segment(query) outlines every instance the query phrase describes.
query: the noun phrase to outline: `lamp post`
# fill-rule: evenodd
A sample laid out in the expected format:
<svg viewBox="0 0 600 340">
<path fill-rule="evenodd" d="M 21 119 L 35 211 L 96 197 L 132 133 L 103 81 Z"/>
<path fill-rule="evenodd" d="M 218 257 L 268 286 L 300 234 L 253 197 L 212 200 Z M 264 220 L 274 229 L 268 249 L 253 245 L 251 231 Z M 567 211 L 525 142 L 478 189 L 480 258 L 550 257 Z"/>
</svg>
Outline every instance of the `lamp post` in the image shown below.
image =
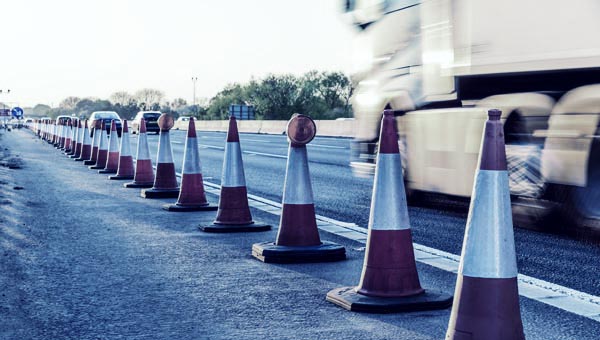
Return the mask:
<svg viewBox="0 0 600 340">
<path fill-rule="evenodd" d="M 193 102 L 194 114 L 198 119 L 198 111 L 196 105 L 196 83 L 198 79 L 197 77 L 193 77 L 191 78 L 193 85 Z"/>
</svg>

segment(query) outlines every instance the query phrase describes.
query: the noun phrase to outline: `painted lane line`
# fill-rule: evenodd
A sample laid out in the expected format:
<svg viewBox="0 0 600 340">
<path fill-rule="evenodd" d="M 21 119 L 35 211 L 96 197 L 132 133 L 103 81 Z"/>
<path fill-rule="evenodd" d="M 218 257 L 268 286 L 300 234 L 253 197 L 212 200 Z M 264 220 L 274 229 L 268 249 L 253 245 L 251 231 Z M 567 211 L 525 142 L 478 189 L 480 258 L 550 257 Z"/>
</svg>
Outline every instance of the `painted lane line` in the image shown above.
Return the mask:
<svg viewBox="0 0 600 340">
<path fill-rule="evenodd" d="M 309 142 L 308 146 L 324 148 L 339 149 L 348 149 L 348 147 L 335 146 L 319 144 L 310 144 Z"/>
<path fill-rule="evenodd" d="M 287 159 L 287 156 L 272 154 L 258 152 L 252 151 L 243 151 L 243 153 L 251 155 L 258 155 L 263 156 L 276 158 Z"/>
<path fill-rule="evenodd" d="M 566 311 L 600 323 L 600 297 L 596 296 L 522 274 L 518 274 L 519 295 Z M 460 256 L 413 242 L 416 262 L 417 261 L 448 272 L 457 273 L 460 260 Z M 343 222 L 318 215 L 316 216 L 318 228 L 336 235 L 365 244 L 367 239 L 367 230 L 353 223 Z M 256 209 L 280 216 L 282 211 L 280 203 L 248 193 L 249 205 Z M 204 180 L 205 191 L 219 197 L 221 186 Z M 181 173 L 175 174 L 181 178 Z"/>
</svg>

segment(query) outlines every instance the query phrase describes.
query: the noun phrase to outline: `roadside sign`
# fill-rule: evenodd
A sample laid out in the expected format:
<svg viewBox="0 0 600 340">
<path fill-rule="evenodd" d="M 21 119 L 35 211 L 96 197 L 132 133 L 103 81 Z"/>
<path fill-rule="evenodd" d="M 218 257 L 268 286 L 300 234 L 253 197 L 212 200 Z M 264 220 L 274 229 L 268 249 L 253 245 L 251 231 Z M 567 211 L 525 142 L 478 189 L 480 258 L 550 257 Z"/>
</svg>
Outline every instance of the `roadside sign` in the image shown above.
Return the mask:
<svg viewBox="0 0 600 340">
<path fill-rule="evenodd" d="M 23 109 L 19 107 L 13 107 L 11 111 L 12 116 L 16 117 L 17 118 L 22 118 L 24 113 Z"/>
<path fill-rule="evenodd" d="M 5 116 L 7 117 L 11 115 L 11 110 L 9 109 L 0 109 L 0 116 Z"/>
</svg>

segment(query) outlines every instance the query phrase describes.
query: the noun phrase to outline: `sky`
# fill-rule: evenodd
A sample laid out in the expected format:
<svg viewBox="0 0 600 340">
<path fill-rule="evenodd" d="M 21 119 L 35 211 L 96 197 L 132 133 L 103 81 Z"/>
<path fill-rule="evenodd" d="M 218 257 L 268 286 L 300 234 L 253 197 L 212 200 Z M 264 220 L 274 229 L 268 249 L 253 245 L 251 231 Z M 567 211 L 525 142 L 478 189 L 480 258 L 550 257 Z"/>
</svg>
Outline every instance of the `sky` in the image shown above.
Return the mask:
<svg viewBox="0 0 600 340">
<path fill-rule="evenodd" d="M 310 70 L 350 72 L 353 28 L 342 20 L 339 9 L 341 0 L 144 0 L 2 0 L 2 25 L 0 41 L 3 51 L 0 55 L 0 101 L 22 106 L 32 106 L 39 103 L 56 106 L 67 96 L 107 98 L 114 92 L 123 90 L 132 93 L 143 88 L 156 88 L 165 92 L 167 100 L 180 97 L 191 103 L 193 95 L 192 77 L 197 77 L 196 98 L 210 98 L 230 82 L 247 82 L 252 77 L 260 78 L 270 73 L 291 73 L 299 75 Z"/>
</svg>

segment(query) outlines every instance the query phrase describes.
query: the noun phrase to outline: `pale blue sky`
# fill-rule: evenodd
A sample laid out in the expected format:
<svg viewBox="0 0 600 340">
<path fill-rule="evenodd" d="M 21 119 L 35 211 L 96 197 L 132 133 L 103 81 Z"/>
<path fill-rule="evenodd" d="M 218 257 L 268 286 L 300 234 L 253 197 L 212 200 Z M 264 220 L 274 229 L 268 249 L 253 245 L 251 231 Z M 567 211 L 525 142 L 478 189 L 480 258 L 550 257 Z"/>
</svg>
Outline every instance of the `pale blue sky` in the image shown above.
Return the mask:
<svg viewBox="0 0 600 340">
<path fill-rule="evenodd" d="M 143 0 L 3 0 L 1 40 L 3 51 L 0 55 L 0 89 L 10 88 L 12 92 L 9 96 L 1 95 L 0 100 L 27 106 L 41 103 L 58 105 L 59 101 L 68 96 L 107 98 L 111 93 L 120 90 L 132 92 L 145 87 L 162 89 L 169 99 L 181 97 L 191 102 L 192 94 L 191 76 L 198 76 L 197 97 L 211 97 L 229 82 L 246 82 L 251 76 L 260 77 L 268 73 L 289 73 L 300 74 L 312 69 L 351 71 L 351 41 L 353 29 L 342 21 L 339 12 L 340 0 L 173 0 L 167 1 Z"/>
</svg>

